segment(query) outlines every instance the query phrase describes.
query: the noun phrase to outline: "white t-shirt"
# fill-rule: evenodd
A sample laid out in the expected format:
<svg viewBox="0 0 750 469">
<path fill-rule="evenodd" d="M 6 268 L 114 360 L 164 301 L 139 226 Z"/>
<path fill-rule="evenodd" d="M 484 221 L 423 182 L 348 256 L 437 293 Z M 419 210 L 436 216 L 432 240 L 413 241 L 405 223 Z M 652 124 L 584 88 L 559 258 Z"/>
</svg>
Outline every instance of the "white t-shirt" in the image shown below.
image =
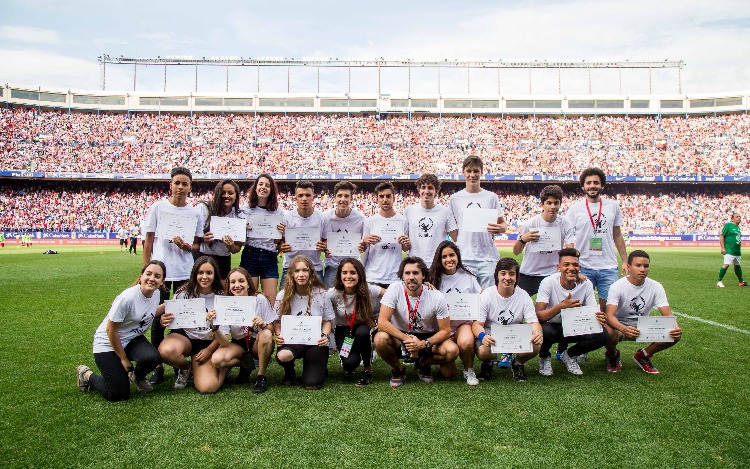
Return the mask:
<svg viewBox="0 0 750 469">
<path fill-rule="evenodd" d="M 504 212 L 499 203 L 497 195 L 490 191 L 482 189 L 477 193 L 469 193 L 464 189 L 453 194 L 449 200 L 449 207 L 454 217 L 458 229 L 457 244 L 460 250 L 463 260 L 487 261 L 495 262 L 500 259 L 499 253 L 493 239 L 493 235 L 487 232 L 469 232 L 461 230 L 464 211 L 469 208 L 497 209 L 499 218 L 504 216 Z"/>
<path fill-rule="evenodd" d="M 231 253 L 226 245 L 222 240 L 215 237 L 214 241 L 209 244 L 202 241 L 200 245 L 200 252 L 204 254 L 209 254 L 219 256 L 231 256 Z M 204 225 L 210 229 L 210 217 L 207 205 L 206 204 L 200 203 L 197 207 L 199 210 L 204 221 Z M 237 213 L 233 206 L 226 218 L 237 218 L 244 219 L 245 215 L 242 213 Z M 236 242 L 245 240 L 239 239 L 234 241 Z"/>
<path fill-rule="evenodd" d="M 381 300 L 381 304 L 394 309 L 390 322 L 399 330 L 403 332 L 426 333 L 432 333 L 439 330 L 438 319 L 450 318 L 446 301 L 443 293 L 423 287 L 420 298 L 410 296 L 409 300 L 411 304 L 412 315 L 419 299 L 419 306 L 416 314 L 410 321 L 409 310 L 405 296 L 405 287 L 403 281 L 399 281 L 390 285 L 386 292 Z"/>
<path fill-rule="evenodd" d="M 269 238 L 251 238 L 250 235 L 251 231 L 248 229 L 247 234 L 246 243 L 248 246 L 273 252 L 277 252 L 276 244 L 276 240 Z M 273 212 L 257 206 L 252 208 L 248 207 L 243 207 L 239 210 L 244 214 L 246 219 L 252 214 L 278 215 L 284 215 L 284 211 L 278 208 Z"/>
<path fill-rule="evenodd" d="M 299 215 L 297 209 L 288 210 L 284 215 L 284 221 L 285 227 L 309 227 L 316 226 L 320 228 L 320 236 L 321 240 L 325 239 L 329 230 L 328 218 L 323 213 L 316 209 L 314 209 L 312 214 L 306 218 Z M 284 254 L 283 268 L 288 270 L 291 259 L 298 254 L 304 254 L 310 258 L 316 271 L 322 270 L 323 266 L 320 256 L 320 251 L 314 250 L 301 250 L 299 251 L 293 250 Z"/>
<path fill-rule="evenodd" d="M 122 227 L 118 230 L 118 234 L 117 235 L 120 240 L 124 240 L 128 238 L 128 231 L 123 227 Z"/>
<path fill-rule="evenodd" d="M 610 288 L 607 300 L 607 305 L 615 305 L 618 307 L 616 315 L 617 319 L 634 319 L 640 316 L 648 316 L 654 307 L 658 308 L 662 307 L 669 306 L 666 294 L 662 285 L 658 282 L 647 277 L 643 285 L 637 286 L 632 284 L 627 277 L 623 277 L 614 282 Z"/>
<path fill-rule="evenodd" d="M 475 276 L 461 270 L 457 270 L 455 274 L 451 275 L 443 274 L 441 278 L 440 291 L 445 294 L 452 293 L 481 293 L 481 288 Z M 462 324 L 467 323 L 471 324 L 472 321 L 464 320 L 451 320 L 451 334 L 455 333 L 458 327 Z"/>
<path fill-rule="evenodd" d="M 331 287 L 328 291 L 328 296 L 331 302 L 335 315 L 334 327 L 343 326 L 348 326 L 347 317 L 351 320 L 352 312 L 354 307 L 355 295 L 347 296 L 345 301 L 343 296 L 343 292 Z M 368 284 L 371 307 L 373 308 L 373 317 L 376 315 L 374 309 L 378 303 L 378 297 L 382 288 L 376 285 Z M 357 316 L 355 312 L 355 321 Z"/>
<path fill-rule="evenodd" d="M 256 295 L 256 306 L 255 308 L 256 316 L 260 317 L 266 324 L 272 324 L 277 318 L 276 312 L 274 310 L 271 306 L 267 298 L 263 295 Z M 244 339 L 246 332 L 249 332 L 251 337 L 256 338 L 258 333 L 254 328 L 245 326 L 229 326 L 230 333 L 232 338 L 238 340 Z"/>
<path fill-rule="evenodd" d="M 605 198 L 599 198 L 604 203 L 601 212 L 601 219 L 599 219 L 601 203 L 589 204 L 587 211 L 586 199 L 574 203 L 567 211 L 566 216 L 573 226 L 575 241 L 575 246 L 580 252 L 580 265 L 586 268 L 597 270 L 617 268 L 616 248 L 614 244 L 613 231 L 614 226 L 623 226 L 623 219 L 619 205 L 616 201 Z M 594 235 L 602 237 L 602 255 L 591 255 L 589 249 L 591 240 Z M 599 226 L 595 233 L 592 226 L 598 222 Z M 592 214 L 589 218 L 589 209 Z"/>
<path fill-rule="evenodd" d="M 367 247 L 364 253 L 363 260 L 367 281 L 373 283 L 390 284 L 399 281 L 397 274 L 400 263 L 402 259 L 402 246 L 398 243 L 388 243 L 380 242 Z M 379 214 L 376 214 L 366 219 L 363 228 L 363 237 L 372 234 L 373 220 L 387 219 Z M 403 234 L 408 235 L 408 227 L 406 219 L 403 215 L 397 214 L 387 220 L 402 221 L 404 227 Z"/>
<path fill-rule="evenodd" d="M 163 261 L 167 267 L 165 281 L 185 280 L 189 278 L 194 261 L 191 253 L 178 248 L 170 239 L 163 239 L 155 236 L 153 244 L 151 259 Z M 195 217 L 195 237 L 203 237 L 203 220 L 198 209 L 191 205 L 183 207 L 176 207 L 167 199 L 163 199 L 156 202 L 149 208 L 144 224 L 144 233 L 156 233 L 160 215 L 164 213 L 172 213 L 184 217 Z M 192 244 L 193 239 L 183 240 L 183 241 Z"/>
<path fill-rule="evenodd" d="M 546 303 L 548 308 L 557 305 L 567 298 L 569 293 L 572 300 L 580 300 L 581 306 L 598 305 L 594 293 L 593 284 L 588 280 L 582 283 L 576 283 L 572 290 L 568 290 L 563 287 L 560 282 L 561 273 L 558 272 L 543 279 L 539 287 L 536 300 L 537 303 Z M 546 322 L 560 323 L 563 322 L 559 313 Z"/>
<path fill-rule="evenodd" d="M 206 318 L 204 326 L 193 328 L 186 328 L 182 330 L 188 338 L 199 340 L 213 340 L 214 338 L 209 322 Z M 205 302 L 206 312 L 214 309 L 214 302 L 215 294 L 211 293 L 206 295 L 200 294 L 196 297 L 190 296 L 184 291 L 178 291 L 175 295 L 175 299 L 205 298 Z M 222 326 L 222 332 L 227 334 L 229 330 L 227 326 Z"/>
<path fill-rule="evenodd" d="M 549 276 L 556 272 L 556 267 L 559 261 L 559 250 L 538 252 L 530 252 L 529 247 L 533 242 L 528 242 L 525 247 L 523 259 L 520 267 L 519 272 L 530 276 Z M 574 244 L 575 240 L 573 227 L 570 221 L 564 217 L 557 216 L 555 220 L 550 223 L 545 221 L 540 214 L 539 214 L 523 222 L 519 230 L 518 237 L 522 235 L 538 228 L 560 228 L 560 243 L 561 249 L 564 244 Z"/>
<path fill-rule="evenodd" d="M 121 343 L 124 349 L 131 340 L 139 335 L 143 335 L 153 322 L 160 299 L 158 290 L 150 298 L 146 298 L 142 293 L 138 284 L 125 290 L 116 297 L 107 315 L 97 329 L 94 335 L 93 348 L 93 353 L 100 353 L 113 351 L 106 329 L 109 320 L 117 323 L 121 323 L 118 329 Z"/>
<path fill-rule="evenodd" d="M 340 218 L 335 214 L 335 209 L 331 209 L 325 213 L 329 223 L 329 232 L 344 232 L 357 234 L 360 240 L 362 239 L 363 228 L 365 217 L 363 214 L 355 209 L 352 209 L 350 214 L 346 217 Z M 345 257 L 337 256 L 333 256 L 330 258 L 326 258 L 325 263 L 326 269 L 337 269 L 341 260 Z"/>
<path fill-rule="evenodd" d="M 301 296 L 296 293 L 293 294 L 291 305 L 290 315 L 297 316 L 307 315 L 312 316 L 321 316 L 323 321 L 333 321 L 335 317 L 332 305 L 329 299 L 327 290 L 318 288 L 312 292 L 312 300 L 308 306 L 308 295 Z M 282 290 L 276 295 L 275 310 L 276 318 L 280 320 L 281 314 L 281 303 L 283 298 L 284 290 Z"/>
<path fill-rule="evenodd" d="M 408 223 L 408 229 L 411 246 L 408 256 L 416 256 L 422 258 L 426 265 L 430 268 L 438 244 L 445 240 L 448 233 L 457 228 L 455 219 L 448 208 L 438 204 L 431 209 L 426 209 L 419 204 L 415 204 L 406 208 L 404 215 Z"/>
<path fill-rule="evenodd" d="M 515 288 L 513 295 L 507 299 L 501 296 L 496 288 L 488 288 L 480 294 L 479 323 L 483 323 L 486 328 L 490 328 L 494 324 L 506 325 L 538 322 L 533 303 L 527 292 L 520 288 Z"/>
</svg>

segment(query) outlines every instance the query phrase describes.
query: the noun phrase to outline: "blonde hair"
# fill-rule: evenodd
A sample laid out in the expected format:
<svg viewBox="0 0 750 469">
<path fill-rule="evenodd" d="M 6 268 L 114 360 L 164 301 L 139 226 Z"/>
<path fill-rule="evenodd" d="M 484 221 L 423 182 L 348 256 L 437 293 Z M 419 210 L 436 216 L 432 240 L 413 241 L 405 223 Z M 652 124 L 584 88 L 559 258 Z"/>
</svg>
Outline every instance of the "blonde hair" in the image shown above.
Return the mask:
<svg viewBox="0 0 750 469">
<path fill-rule="evenodd" d="M 325 286 L 318 276 L 310 259 L 305 255 L 300 254 L 293 257 L 289 265 L 283 286 L 283 293 L 279 309 L 279 315 L 286 315 L 291 313 L 291 304 L 293 296 L 296 290 L 296 285 L 293 276 L 293 272 L 296 268 L 296 264 L 303 263 L 307 266 L 310 275 L 306 286 L 308 301 L 307 309 L 310 311 L 312 304 L 312 294 L 315 289 L 321 289 L 325 290 Z"/>
</svg>

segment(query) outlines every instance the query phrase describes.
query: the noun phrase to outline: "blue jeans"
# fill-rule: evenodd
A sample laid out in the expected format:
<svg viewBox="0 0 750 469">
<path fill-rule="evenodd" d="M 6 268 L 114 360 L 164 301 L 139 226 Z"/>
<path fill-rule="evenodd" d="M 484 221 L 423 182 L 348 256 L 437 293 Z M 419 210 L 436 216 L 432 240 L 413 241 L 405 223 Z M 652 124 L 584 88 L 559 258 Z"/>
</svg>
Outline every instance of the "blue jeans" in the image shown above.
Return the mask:
<svg viewBox="0 0 750 469">
<path fill-rule="evenodd" d="M 494 277 L 494 272 L 498 261 L 490 260 L 491 261 L 480 260 L 463 260 L 464 266 L 470 271 L 476 275 L 479 284 L 482 289 L 493 287 L 497 284 Z"/>
<path fill-rule="evenodd" d="M 608 296 L 608 292 L 611 285 L 619 279 L 619 272 L 618 268 L 597 270 L 589 269 L 581 266 L 581 273 L 587 276 L 592 283 L 598 294 L 599 299 L 607 300 Z"/>
</svg>

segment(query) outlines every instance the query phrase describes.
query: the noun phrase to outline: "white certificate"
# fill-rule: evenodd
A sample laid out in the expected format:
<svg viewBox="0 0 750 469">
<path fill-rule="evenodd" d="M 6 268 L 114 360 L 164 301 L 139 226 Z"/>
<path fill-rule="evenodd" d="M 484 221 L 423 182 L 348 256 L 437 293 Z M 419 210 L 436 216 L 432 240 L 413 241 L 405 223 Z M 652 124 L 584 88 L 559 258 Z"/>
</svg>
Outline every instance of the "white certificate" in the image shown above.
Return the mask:
<svg viewBox="0 0 750 469">
<path fill-rule="evenodd" d="M 198 217 L 186 216 L 169 212 L 161 212 L 158 217 L 155 237 L 170 240 L 177 236 L 181 237 L 184 242 L 188 243 L 192 243 L 195 236 L 198 222 Z"/>
<path fill-rule="evenodd" d="M 461 230 L 469 232 L 487 232 L 487 225 L 492 224 L 496 224 L 499 217 L 497 209 L 485 209 L 472 207 L 465 209 L 463 213 Z"/>
<path fill-rule="evenodd" d="M 252 321 L 255 316 L 256 296 L 220 296 L 216 295 L 214 301 L 216 316 L 213 322 L 216 325 L 243 326 L 248 326 L 252 325 Z"/>
<path fill-rule="evenodd" d="M 292 246 L 292 251 L 310 251 L 316 249 L 316 244 L 320 239 L 320 227 L 316 225 L 317 226 L 305 227 L 285 227 L 285 241 Z"/>
<path fill-rule="evenodd" d="M 205 327 L 207 324 L 205 302 L 205 298 L 198 298 L 194 299 L 177 299 L 165 301 L 165 313 L 170 313 L 174 315 L 174 318 L 167 328 L 171 330 L 178 329 L 192 329 L 200 327 Z"/>
<path fill-rule="evenodd" d="M 596 313 L 600 311 L 598 306 L 591 305 L 564 309 L 561 312 L 563 335 L 566 337 L 570 337 L 588 334 L 599 333 L 603 331 L 602 326 L 596 318 Z"/>
<path fill-rule="evenodd" d="M 282 239 L 282 234 L 278 231 L 277 226 L 283 222 L 283 215 L 279 214 L 270 214 L 254 213 L 247 216 L 248 225 L 249 225 L 251 229 L 248 233 L 248 238 L 261 239 Z"/>
<path fill-rule="evenodd" d="M 212 216 L 210 220 L 210 231 L 213 235 L 215 239 L 220 240 L 226 235 L 230 236 L 233 241 L 239 241 L 244 242 L 246 238 L 246 233 L 247 221 L 244 219 L 224 217 Z"/>
<path fill-rule="evenodd" d="M 322 326 L 322 317 L 318 316 L 309 316 L 303 315 L 299 316 L 283 315 L 281 318 L 281 335 L 284 340 L 284 344 L 289 344 L 316 345 L 321 336 Z"/>
<path fill-rule="evenodd" d="M 383 218 L 381 219 L 376 219 L 372 221 L 372 225 L 371 234 L 381 237 L 380 243 L 397 243 L 398 237 L 404 234 L 404 225 L 403 220 L 395 220 Z"/>
<path fill-rule="evenodd" d="M 558 251 L 562 248 L 561 243 L 561 232 L 559 227 L 547 227 L 545 228 L 532 228 L 530 231 L 536 230 L 540 238 L 536 241 L 528 242 L 526 248 L 528 252 L 541 252 Z"/>
<path fill-rule="evenodd" d="M 452 292 L 445 295 L 448 306 L 450 318 L 452 320 L 479 320 L 479 294 L 473 293 L 458 293 Z"/>
<path fill-rule="evenodd" d="M 670 331 L 676 328 L 676 318 L 673 316 L 642 316 L 637 318 L 637 328 L 641 334 L 634 340 L 637 342 L 674 342 L 674 340 L 669 334 Z"/>
<path fill-rule="evenodd" d="M 532 324 L 526 324 L 504 325 L 493 324 L 489 333 L 495 340 L 495 344 L 491 348 L 491 353 L 525 353 L 533 351 L 532 342 Z"/>
<path fill-rule="evenodd" d="M 358 246 L 361 239 L 360 235 L 355 233 L 349 233 L 342 231 L 340 232 L 329 232 L 327 239 L 327 247 L 332 256 L 351 257 L 359 259 L 359 251 Z"/>
</svg>

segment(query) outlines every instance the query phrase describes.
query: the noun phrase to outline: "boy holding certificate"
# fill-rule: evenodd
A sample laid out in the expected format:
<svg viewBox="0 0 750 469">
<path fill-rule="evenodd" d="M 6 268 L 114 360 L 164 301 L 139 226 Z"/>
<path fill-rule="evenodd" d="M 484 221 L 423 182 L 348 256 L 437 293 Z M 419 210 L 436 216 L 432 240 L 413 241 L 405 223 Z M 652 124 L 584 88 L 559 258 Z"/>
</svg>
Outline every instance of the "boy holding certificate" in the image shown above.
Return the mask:
<svg viewBox="0 0 750 469">
<path fill-rule="evenodd" d="M 655 306 L 663 316 L 674 317 L 668 302 L 664 288 L 659 282 L 648 278 L 650 266 L 650 257 L 645 251 L 637 250 L 630 253 L 627 259 L 628 276 L 620 279 L 611 286 L 606 308 L 607 323 L 612 328 L 606 354 L 608 372 L 617 373 L 621 371 L 620 353 L 616 345 L 623 340 L 638 340 L 643 331 L 638 329 L 639 319 L 647 318 Z M 644 372 L 655 374 L 660 372 L 651 364 L 650 357 L 654 354 L 675 345 L 681 339 L 681 331 L 675 319 L 673 328 L 663 330 L 662 338 L 637 351 L 632 358 Z M 649 331 L 649 336 L 653 336 L 655 331 Z"/>
<path fill-rule="evenodd" d="M 420 202 L 407 207 L 404 214 L 407 220 L 411 245 L 409 252 L 409 257 L 420 257 L 430 267 L 435 251 L 440 242 L 446 239 L 447 234 L 455 241 L 457 232 L 457 226 L 453 215 L 447 207 L 436 203 L 436 199 L 440 189 L 441 184 L 436 175 L 427 173 L 420 176 L 416 182 L 419 195 Z"/>
<path fill-rule="evenodd" d="M 345 233 L 357 239 L 353 244 L 355 251 L 361 241 L 365 218 L 363 214 L 357 210 L 352 208 L 352 199 L 357 186 L 348 181 L 340 181 L 334 187 L 334 198 L 335 208 L 325 213 L 325 215 L 328 220 L 330 232 Z M 332 288 L 335 282 L 337 270 L 341 260 L 347 257 L 355 257 L 356 253 L 348 253 L 351 255 L 338 255 L 332 251 L 332 256 L 325 259 L 325 267 L 324 282 L 327 288 Z M 329 246 L 331 252 L 334 246 Z"/>
<path fill-rule="evenodd" d="M 530 350 L 522 353 L 516 353 L 511 363 L 514 379 L 519 382 L 527 381 L 524 365 L 528 360 L 538 355 L 543 339 L 542 328 L 538 321 L 531 298 L 524 290 L 516 287 L 516 280 L 519 266 L 516 260 L 512 258 L 503 258 L 498 261 L 495 270 L 495 275 L 496 288 L 488 288 L 481 293 L 480 300 L 479 319 L 473 322 L 472 330 L 477 340 L 476 344 L 477 356 L 482 362 L 478 379 L 491 380 L 492 366 L 491 361 L 498 356 L 492 351 L 493 345 L 498 344 L 500 337 L 496 338 L 485 331 L 491 330 L 493 325 L 504 326 L 527 324 L 531 326 L 530 343 L 518 344 Z"/>
<path fill-rule="evenodd" d="M 609 333 L 601 327 L 606 324 L 605 314 L 599 310 L 591 282 L 587 280 L 578 284 L 578 277 L 580 272 L 579 253 L 575 248 L 564 248 L 558 252 L 558 272 L 547 277 L 541 282 L 536 300 L 536 314 L 542 324 L 543 342 L 539 352 L 539 373 L 544 376 L 553 376 L 550 349 L 553 344 L 562 341 L 576 343 L 560 355 L 569 372 L 575 375 L 582 375 L 577 358 L 584 354 L 605 346 L 609 339 Z M 571 308 L 581 312 L 574 324 L 580 326 L 568 331 L 563 323 L 563 314 L 574 312 Z"/>
</svg>

